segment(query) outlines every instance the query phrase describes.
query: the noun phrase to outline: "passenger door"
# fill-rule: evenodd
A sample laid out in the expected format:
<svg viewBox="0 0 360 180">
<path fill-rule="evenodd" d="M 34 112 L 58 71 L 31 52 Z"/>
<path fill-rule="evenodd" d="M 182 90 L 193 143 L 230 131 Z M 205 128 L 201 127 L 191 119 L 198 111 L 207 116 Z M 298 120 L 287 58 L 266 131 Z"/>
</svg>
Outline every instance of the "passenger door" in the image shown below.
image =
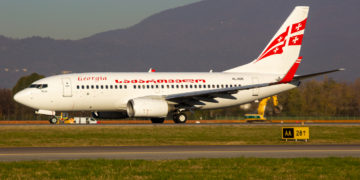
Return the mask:
<svg viewBox="0 0 360 180">
<path fill-rule="evenodd" d="M 70 78 L 62 78 L 63 90 L 63 97 L 72 97 L 72 89 L 71 82 Z"/>
</svg>

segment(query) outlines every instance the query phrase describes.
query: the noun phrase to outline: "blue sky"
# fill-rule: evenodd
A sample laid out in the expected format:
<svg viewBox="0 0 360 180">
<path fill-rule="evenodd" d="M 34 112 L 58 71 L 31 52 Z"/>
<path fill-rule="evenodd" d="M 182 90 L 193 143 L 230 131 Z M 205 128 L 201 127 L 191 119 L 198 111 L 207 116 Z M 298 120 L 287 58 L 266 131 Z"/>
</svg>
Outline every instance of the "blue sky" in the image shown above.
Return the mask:
<svg viewBox="0 0 360 180">
<path fill-rule="evenodd" d="M 23 38 L 33 36 L 51 37 L 57 39 L 78 39 L 89 36 L 96 33 L 114 29 L 125 28 L 137 23 L 143 19 L 153 14 L 167 9 L 185 5 L 202 0 L 0 0 L 0 35 L 16 38 Z"/>
</svg>

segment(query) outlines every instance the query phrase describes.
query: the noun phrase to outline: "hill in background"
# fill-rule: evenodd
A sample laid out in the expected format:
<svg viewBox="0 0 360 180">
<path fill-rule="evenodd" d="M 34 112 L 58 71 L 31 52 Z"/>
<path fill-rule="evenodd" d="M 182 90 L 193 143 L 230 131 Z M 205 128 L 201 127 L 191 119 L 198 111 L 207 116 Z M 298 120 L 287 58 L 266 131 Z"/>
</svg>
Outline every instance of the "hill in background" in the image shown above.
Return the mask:
<svg viewBox="0 0 360 180">
<path fill-rule="evenodd" d="M 125 29 L 113 30 L 96 34 L 87 38 L 76 40 L 55 40 L 50 38 L 34 37 L 23 39 L 13 39 L 0 36 L 0 87 L 11 88 L 20 76 L 34 72 L 46 75 L 58 74 L 65 70 L 74 72 L 105 71 L 123 72 L 146 71 L 151 67 L 161 71 L 177 71 L 181 72 L 202 71 L 222 71 L 243 64 L 247 63 L 257 57 L 292 10 L 297 5 L 310 5 L 310 11 L 301 54 L 304 58 L 297 74 L 311 73 L 341 67 L 346 67 L 347 71 L 329 75 L 335 79 L 351 81 L 359 76 L 360 60 L 360 45 L 360 25 L 358 21 L 360 14 L 360 1 L 355 0 L 339 1 L 334 0 L 296 1 L 274 0 L 270 1 L 250 0 L 208 0 L 177 8 L 167 10 L 149 17 L 136 25 Z M 21 72 L 22 68 L 26 68 L 28 72 Z M 9 72 L 5 72 L 3 68 L 9 68 Z M 13 72 L 18 68 L 20 72 Z"/>
</svg>

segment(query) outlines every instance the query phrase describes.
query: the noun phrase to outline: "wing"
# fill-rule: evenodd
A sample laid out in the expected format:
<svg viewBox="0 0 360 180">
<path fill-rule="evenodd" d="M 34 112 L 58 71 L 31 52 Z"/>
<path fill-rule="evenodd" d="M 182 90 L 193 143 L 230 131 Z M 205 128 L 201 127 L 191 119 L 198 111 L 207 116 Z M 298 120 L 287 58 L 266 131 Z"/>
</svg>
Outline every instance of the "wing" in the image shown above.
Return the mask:
<svg viewBox="0 0 360 180">
<path fill-rule="evenodd" d="M 179 103 L 185 105 L 202 105 L 204 104 L 199 101 L 218 102 L 213 98 L 219 97 L 229 99 L 234 99 L 236 98 L 231 95 L 236 93 L 241 90 L 245 90 L 263 87 L 274 85 L 279 83 L 275 82 L 277 83 L 265 83 L 252 85 L 240 86 L 233 87 L 229 88 L 225 88 L 208 90 L 189 92 L 184 93 L 172 94 L 165 96 L 165 100 Z"/>
<path fill-rule="evenodd" d="M 338 68 L 340 69 L 336 69 L 322 72 L 315 73 L 311 74 L 296 76 L 292 79 L 294 80 L 301 80 L 317 76 L 326 74 L 334 72 L 346 70 L 343 68 Z"/>
<path fill-rule="evenodd" d="M 293 72 L 290 77 L 285 76 L 284 79 L 276 82 L 258 84 L 242 86 L 236 86 L 236 87 L 216 89 L 199 91 L 188 92 L 184 93 L 172 94 L 165 96 L 165 100 L 177 103 L 184 106 L 203 105 L 205 104 L 200 101 L 214 102 L 218 102 L 214 98 L 219 97 L 229 99 L 235 99 L 235 97 L 231 94 L 236 94 L 238 91 L 251 89 L 265 87 L 279 84 L 294 83 L 304 79 L 325 74 L 344 70 L 345 69 L 342 68 L 338 69 L 322 72 L 311 74 L 298 76 L 294 76 Z M 289 74 L 290 70 L 288 73 Z M 283 80 L 286 79 L 288 80 Z"/>
</svg>

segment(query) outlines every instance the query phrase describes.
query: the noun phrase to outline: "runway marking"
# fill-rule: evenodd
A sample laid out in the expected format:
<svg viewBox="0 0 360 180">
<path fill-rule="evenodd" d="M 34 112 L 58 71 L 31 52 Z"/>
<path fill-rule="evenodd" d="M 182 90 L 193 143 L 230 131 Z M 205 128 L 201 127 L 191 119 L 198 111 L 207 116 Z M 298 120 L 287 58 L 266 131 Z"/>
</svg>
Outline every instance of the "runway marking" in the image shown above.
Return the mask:
<svg viewBox="0 0 360 180">
<path fill-rule="evenodd" d="M 275 153 L 298 152 L 360 152 L 360 148 L 359 150 L 287 150 L 259 151 L 209 151 L 173 151 L 165 152 L 167 151 L 155 152 L 85 152 L 77 153 L 75 152 L 63 153 L 18 153 L 4 154 L 0 154 L 0 156 L 17 156 L 21 155 L 25 156 L 34 155 L 79 155 L 84 154 L 82 155 L 99 154 L 104 154 L 102 155 L 111 154 L 160 154 L 164 153 L 173 154 L 184 153 L 182 154 L 197 153 L 262 153 L 260 152 L 267 153 L 272 153 L 277 152 Z"/>
</svg>

